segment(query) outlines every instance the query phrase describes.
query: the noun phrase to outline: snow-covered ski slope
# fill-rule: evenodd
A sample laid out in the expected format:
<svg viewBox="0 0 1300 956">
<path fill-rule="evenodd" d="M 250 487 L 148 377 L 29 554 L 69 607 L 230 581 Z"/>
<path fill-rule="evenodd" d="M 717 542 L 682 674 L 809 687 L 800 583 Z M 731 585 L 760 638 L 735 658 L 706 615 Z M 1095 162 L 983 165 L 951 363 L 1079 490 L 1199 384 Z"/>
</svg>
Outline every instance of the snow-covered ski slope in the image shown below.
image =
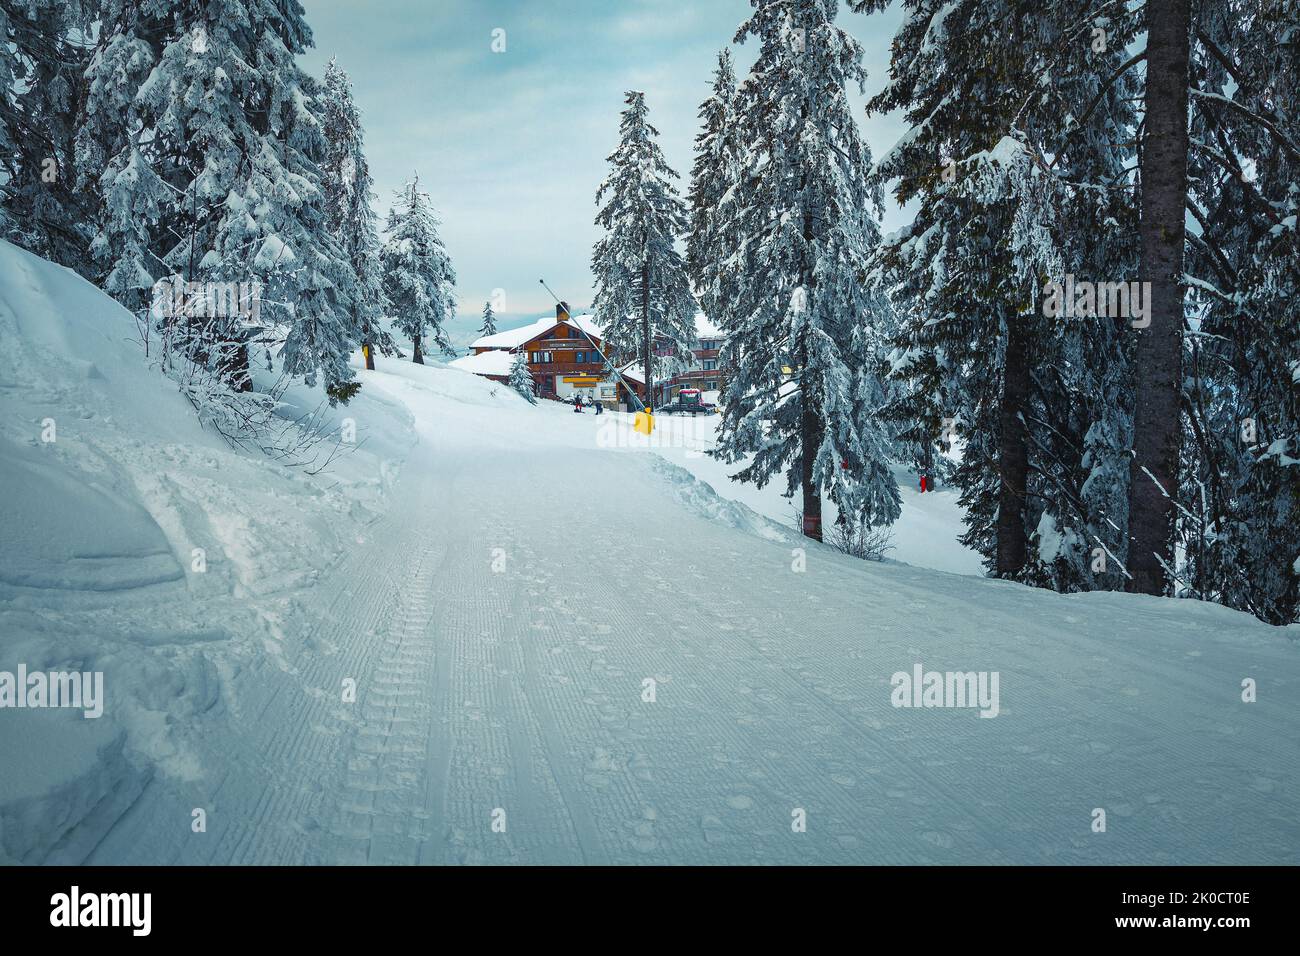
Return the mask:
<svg viewBox="0 0 1300 956">
<path fill-rule="evenodd" d="M 1296 629 L 1274 629 L 1217 606 L 1114 594 L 1064 596 L 966 575 L 844 557 L 723 496 L 668 459 L 688 452 L 634 447 L 625 420 L 523 402 L 503 387 L 452 369 L 386 361 L 337 418 L 354 417 L 363 444 L 328 473 L 313 478 L 228 449 L 196 425 L 185 401 L 141 362 L 128 315 L 69 273 L 0 245 L 0 394 L 4 394 L 0 666 L 104 670 L 107 704 L 99 721 L 58 710 L 0 710 L 0 850 L 5 861 L 127 863 L 1300 863 Z M 890 675 L 925 670 L 999 672 L 999 715 L 985 720 L 972 708 L 894 708 Z M 1243 678 L 1258 682 L 1258 702 L 1241 701 Z M 206 548 L 207 571 L 192 571 L 192 548 Z M 57 422 L 57 441 L 40 441 L 45 418 Z M 1096 808 L 1106 810 L 1106 832 L 1092 832 Z"/>
</svg>

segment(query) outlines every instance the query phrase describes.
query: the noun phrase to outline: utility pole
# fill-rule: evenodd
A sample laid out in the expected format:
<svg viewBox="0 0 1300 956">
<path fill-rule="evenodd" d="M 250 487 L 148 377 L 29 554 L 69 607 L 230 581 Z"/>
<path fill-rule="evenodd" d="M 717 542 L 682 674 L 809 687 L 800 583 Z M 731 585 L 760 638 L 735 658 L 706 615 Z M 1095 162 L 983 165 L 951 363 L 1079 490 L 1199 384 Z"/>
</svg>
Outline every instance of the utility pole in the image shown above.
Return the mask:
<svg viewBox="0 0 1300 956">
<path fill-rule="evenodd" d="M 628 395 L 640 402 L 634 390 L 602 349 L 596 346 L 595 340 L 575 321 L 572 326 L 579 331 L 600 358 L 605 369 L 612 373 L 622 385 Z M 557 304 L 563 302 L 542 278 L 539 278 L 539 282 L 552 297 Z M 649 407 L 641 401 L 641 408 L 643 412 L 650 412 Z"/>
</svg>

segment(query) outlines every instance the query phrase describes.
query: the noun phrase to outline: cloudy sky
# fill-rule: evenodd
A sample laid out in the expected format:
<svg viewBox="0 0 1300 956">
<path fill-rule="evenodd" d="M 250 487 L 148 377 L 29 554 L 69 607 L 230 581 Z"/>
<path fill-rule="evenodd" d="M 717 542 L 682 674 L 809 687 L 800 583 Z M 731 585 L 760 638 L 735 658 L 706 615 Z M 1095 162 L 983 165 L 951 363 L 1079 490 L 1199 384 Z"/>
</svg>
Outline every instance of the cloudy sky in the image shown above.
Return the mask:
<svg viewBox="0 0 1300 956">
<path fill-rule="evenodd" d="M 729 44 L 750 8 L 747 0 L 507 0 L 302 0 L 316 43 L 305 63 L 319 77 L 331 56 L 351 75 L 365 130 L 367 154 L 376 184 L 378 212 L 386 217 L 394 190 L 417 171 L 443 222 L 443 236 L 459 275 L 457 339 L 463 341 L 495 289 L 503 290 L 508 326 L 551 310 L 553 302 L 536 281 L 541 277 L 574 306 L 591 302 L 590 252 L 599 232 L 594 224 L 595 192 L 607 169 L 606 158 L 615 146 L 624 92 L 643 90 L 666 157 L 683 178 L 689 173 L 699 102 L 708 94 L 718 51 Z M 839 23 L 865 46 L 869 96 L 885 83 L 889 44 L 900 19 L 896 9 L 868 17 L 851 13 L 842 2 Z M 868 117 L 859 109 L 860 127 L 876 156 L 883 155 L 903 131 L 898 117 Z M 732 51 L 742 78 L 755 54 L 753 40 Z M 902 224 L 902 212 L 891 207 L 883 226 L 888 230 Z M 505 52 L 493 52 L 493 36 L 503 29 Z"/>
</svg>

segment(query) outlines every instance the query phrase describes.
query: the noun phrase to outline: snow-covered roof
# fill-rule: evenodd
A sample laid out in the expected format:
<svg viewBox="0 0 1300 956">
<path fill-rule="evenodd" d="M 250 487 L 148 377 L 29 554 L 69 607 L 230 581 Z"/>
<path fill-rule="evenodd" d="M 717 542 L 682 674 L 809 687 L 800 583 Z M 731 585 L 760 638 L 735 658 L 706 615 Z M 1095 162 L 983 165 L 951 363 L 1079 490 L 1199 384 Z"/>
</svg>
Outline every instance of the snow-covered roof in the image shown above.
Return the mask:
<svg viewBox="0 0 1300 956">
<path fill-rule="evenodd" d="M 559 323 L 553 314 L 541 318 L 532 323 L 516 328 L 481 337 L 470 344 L 470 348 L 499 349 L 511 349 L 519 346 L 544 333 Z M 567 323 L 578 328 L 594 338 L 601 339 L 604 332 L 589 313 L 570 317 Z"/>
<path fill-rule="evenodd" d="M 701 311 L 696 313 L 695 320 L 696 332 L 698 339 L 711 339 L 724 338 L 725 336 L 722 330 L 715 325 Z"/>
<path fill-rule="evenodd" d="M 634 362 L 626 365 L 619 370 L 621 375 L 626 379 L 634 381 L 640 384 L 644 385 L 645 381 L 645 375 L 642 364 Z"/>
<path fill-rule="evenodd" d="M 475 355 L 469 355 L 452 360 L 448 364 L 452 367 L 480 375 L 509 376 L 515 357 L 511 352 L 504 350 L 494 350 Z"/>
</svg>

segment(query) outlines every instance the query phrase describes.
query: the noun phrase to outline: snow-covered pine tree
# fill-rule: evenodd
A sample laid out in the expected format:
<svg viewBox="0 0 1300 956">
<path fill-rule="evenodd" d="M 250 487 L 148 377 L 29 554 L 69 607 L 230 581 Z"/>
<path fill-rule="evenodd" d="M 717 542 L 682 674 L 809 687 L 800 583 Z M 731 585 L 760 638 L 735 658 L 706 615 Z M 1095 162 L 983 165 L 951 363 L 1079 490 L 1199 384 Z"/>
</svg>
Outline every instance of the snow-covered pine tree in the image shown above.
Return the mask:
<svg viewBox="0 0 1300 956">
<path fill-rule="evenodd" d="M 424 365 L 424 341 L 429 338 L 446 354 L 453 354 L 453 349 L 442 324 L 451 313 L 456 275 L 437 229 L 438 222 L 432 210 L 428 194 L 419 189 L 418 176 L 395 193 L 395 203 L 390 212 L 386 228 L 386 239 L 381 251 L 385 285 L 393 313 L 395 328 L 413 342 L 413 362 Z"/>
<path fill-rule="evenodd" d="M 366 369 L 375 369 L 374 351 L 389 355 L 396 353 L 396 344 L 381 322 L 386 310 L 375 213 L 372 206 L 373 184 L 364 152 L 360 114 L 354 103 L 350 78 L 331 58 L 326 70 L 320 104 L 321 121 L 326 144 L 325 156 L 321 164 L 322 185 L 324 190 L 327 227 L 351 263 L 356 276 L 356 292 L 352 300 L 351 321 L 363 349 Z"/>
<path fill-rule="evenodd" d="M 96 245 L 105 275 L 123 275 L 122 290 L 137 292 L 141 269 L 171 273 L 185 282 L 260 285 L 259 307 L 211 315 L 168 316 L 164 333 L 184 357 L 216 371 L 235 392 L 251 389 L 250 350 L 261 345 L 268 363 L 277 349 L 285 372 L 335 389 L 353 378 L 347 360 L 356 342 L 351 306 L 356 284 L 355 270 L 327 228 L 320 174 L 326 146 L 315 110 L 320 87 L 295 62 L 312 40 L 299 3 L 267 0 L 214 0 L 205 4 L 138 4 L 113 0 L 95 57 L 96 72 L 85 105 L 87 152 L 102 157 L 107 174 L 98 181 L 99 233 Z M 152 227 L 143 219 L 133 237 L 120 221 L 129 209 L 141 210 L 147 218 L 158 181 L 168 185 L 170 196 Z M 113 125 L 129 122 L 137 126 L 125 133 Z M 146 227 L 150 250 L 140 252 Z"/>
<path fill-rule="evenodd" d="M 1184 442 L 1179 538 L 1186 563 L 1177 576 L 1185 592 L 1250 612 L 1270 623 L 1284 625 L 1300 620 L 1300 371 L 1300 251 L 1296 226 L 1300 204 L 1300 8 L 1283 0 L 1228 0 L 1198 8 L 1193 22 L 1188 211 L 1196 226 L 1187 232 L 1187 274 L 1190 326 L 1184 351 L 1184 416 L 1190 427 Z"/>
<path fill-rule="evenodd" d="M 1051 268 L 1109 287 L 1138 278 L 1137 208 L 1133 178 L 1138 80 L 1132 53 L 1141 30 L 1141 11 L 1125 8 L 1088 18 L 1070 4 L 1027 2 L 1017 12 L 1031 37 L 1033 81 L 1015 125 L 1030 148 L 1032 176 L 1022 179 L 1021 224 L 1011 244 L 1026 276 L 1039 275 L 1038 312 L 1047 291 L 1040 286 Z M 1030 471 L 1027 492 L 1033 496 L 1029 558 L 1022 579 L 1062 591 L 1123 588 L 1127 580 L 1128 487 L 1133 407 L 1132 361 L 1137 342 L 1129 316 L 1099 315 L 1070 319 L 1043 319 L 1034 349 L 1039 357 L 1030 372 L 1032 404 L 1026 430 Z"/>
<path fill-rule="evenodd" d="M 174 195 L 159 176 L 137 144 L 118 153 L 100 175 L 95 185 L 100 196 L 100 206 L 96 214 L 97 229 L 90 246 L 91 255 L 108 271 L 102 277 L 102 288 L 138 316 L 149 312 L 156 278 L 168 271 L 154 250 L 152 240 L 153 232 Z"/>
<path fill-rule="evenodd" d="M 656 351 L 666 352 L 660 371 L 670 374 L 682 367 L 696 341 L 694 318 L 697 310 L 682 257 L 675 248 L 675 240 L 686 232 L 687 210 L 672 181 L 678 175 L 669 167 L 657 142 L 658 130 L 648 122 L 644 93 L 629 91 L 620 122 L 620 144 L 608 158 L 612 170 L 597 191 L 596 203 L 604 202 L 595 221 L 607 231 L 595 246 L 591 262 L 597 288 L 592 310 L 600 317 L 611 352 L 624 357 L 639 356 L 646 373 L 648 390 L 656 379 Z"/>
<path fill-rule="evenodd" d="M 532 404 L 537 403 L 535 382 L 528 367 L 525 352 L 517 352 L 512 363 L 509 381 L 509 386 Z"/>
<path fill-rule="evenodd" d="M 141 20 L 137 4 L 126 0 L 101 0 L 100 40 L 93 51 L 85 75 L 89 85 L 76 140 L 80 174 L 78 189 L 91 200 L 90 221 L 94 228 L 90 249 L 101 286 L 132 312 L 143 316 L 151 305 L 154 282 L 170 271 L 162 260 L 156 232 L 167 211 L 176 207 L 178 191 L 154 169 L 153 131 L 137 93 L 156 65 L 157 52 L 151 43 L 137 32 Z"/>
<path fill-rule="evenodd" d="M 93 272 L 87 250 L 90 239 L 85 204 L 76 188 L 79 168 L 75 148 L 79 104 L 85 95 L 91 28 L 99 0 L 5 0 L 0 3 L 0 180 L 0 236 L 89 277 Z"/>
<path fill-rule="evenodd" d="M 479 330 L 480 336 L 489 336 L 497 334 L 495 315 L 490 301 L 485 302 L 483 313 L 483 323 Z"/>
<path fill-rule="evenodd" d="M 718 213 L 722 198 L 737 180 L 737 155 L 735 111 L 736 82 L 729 48 L 719 52 L 711 94 L 698 109 L 702 129 L 695 139 L 695 156 L 688 195 L 690 227 L 686 243 L 687 270 L 705 314 L 711 316 L 717 311 L 717 303 L 722 294 L 723 266 L 734 250 L 735 245 Z"/>
<path fill-rule="evenodd" d="M 744 149 L 738 183 L 723 201 L 721 212 L 738 235 L 735 289 L 718 304 L 716 322 L 728 333 L 722 357 L 730 369 L 715 455 L 730 463 L 752 454 L 754 460 L 735 476 L 762 486 L 784 468 L 788 494 L 801 493 L 804 534 L 820 541 L 823 493 L 838 506 L 840 521 L 876 524 L 892 522 L 900 512 L 900 496 L 888 465 L 889 441 L 870 404 L 879 397 L 869 325 L 875 315 L 873 295 L 865 286 L 865 257 L 879 236 L 872 214 L 881 194 L 867 184 L 871 153 L 859 138 L 848 99 L 848 84 L 865 82 L 861 46 L 835 24 L 838 0 L 751 0 L 755 12 L 737 31 L 737 43 L 754 36 L 760 44 L 757 62 L 737 92 L 738 141 Z"/>
<path fill-rule="evenodd" d="M 902 109 L 913 127 L 875 169 L 876 182 L 896 181 L 898 202 L 920 201 L 915 221 L 882 244 L 874 269 L 905 317 L 892 363 L 899 390 L 887 409 L 919 464 L 929 458 L 936 443 L 960 442 L 963 454 L 953 476 L 968 514 L 964 542 L 984 554 L 991 573 L 1067 588 L 1119 586 L 1124 517 L 1112 509 L 1126 494 L 1126 477 L 1117 463 L 1129 401 L 1120 355 L 1121 325 L 1096 319 L 1047 318 L 1039 308 L 1043 284 L 1068 271 L 1095 281 L 1132 278 L 1131 194 L 1124 180 L 1122 148 L 1131 114 L 1123 105 L 1132 88 L 1112 80 L 1134 30 L 1131 14 L 1121 13 L 1108 22 L 1111 43 L 1100 52 L 1091 45 L 1090 22 L 1060 4 L 1005 0 L 943 4 L 909 0 L 893 49 L 890 84 L 868 106 L 874 113 Z M 1090 561 L 1097 546 L 1113 555 L 1108 576 L 1094 580 Z M 1061 116 L 1082 117 L 1064 149 Z M 883 9 L 885 3 L 867 0 L 856 9 Z"/>
</svg>

